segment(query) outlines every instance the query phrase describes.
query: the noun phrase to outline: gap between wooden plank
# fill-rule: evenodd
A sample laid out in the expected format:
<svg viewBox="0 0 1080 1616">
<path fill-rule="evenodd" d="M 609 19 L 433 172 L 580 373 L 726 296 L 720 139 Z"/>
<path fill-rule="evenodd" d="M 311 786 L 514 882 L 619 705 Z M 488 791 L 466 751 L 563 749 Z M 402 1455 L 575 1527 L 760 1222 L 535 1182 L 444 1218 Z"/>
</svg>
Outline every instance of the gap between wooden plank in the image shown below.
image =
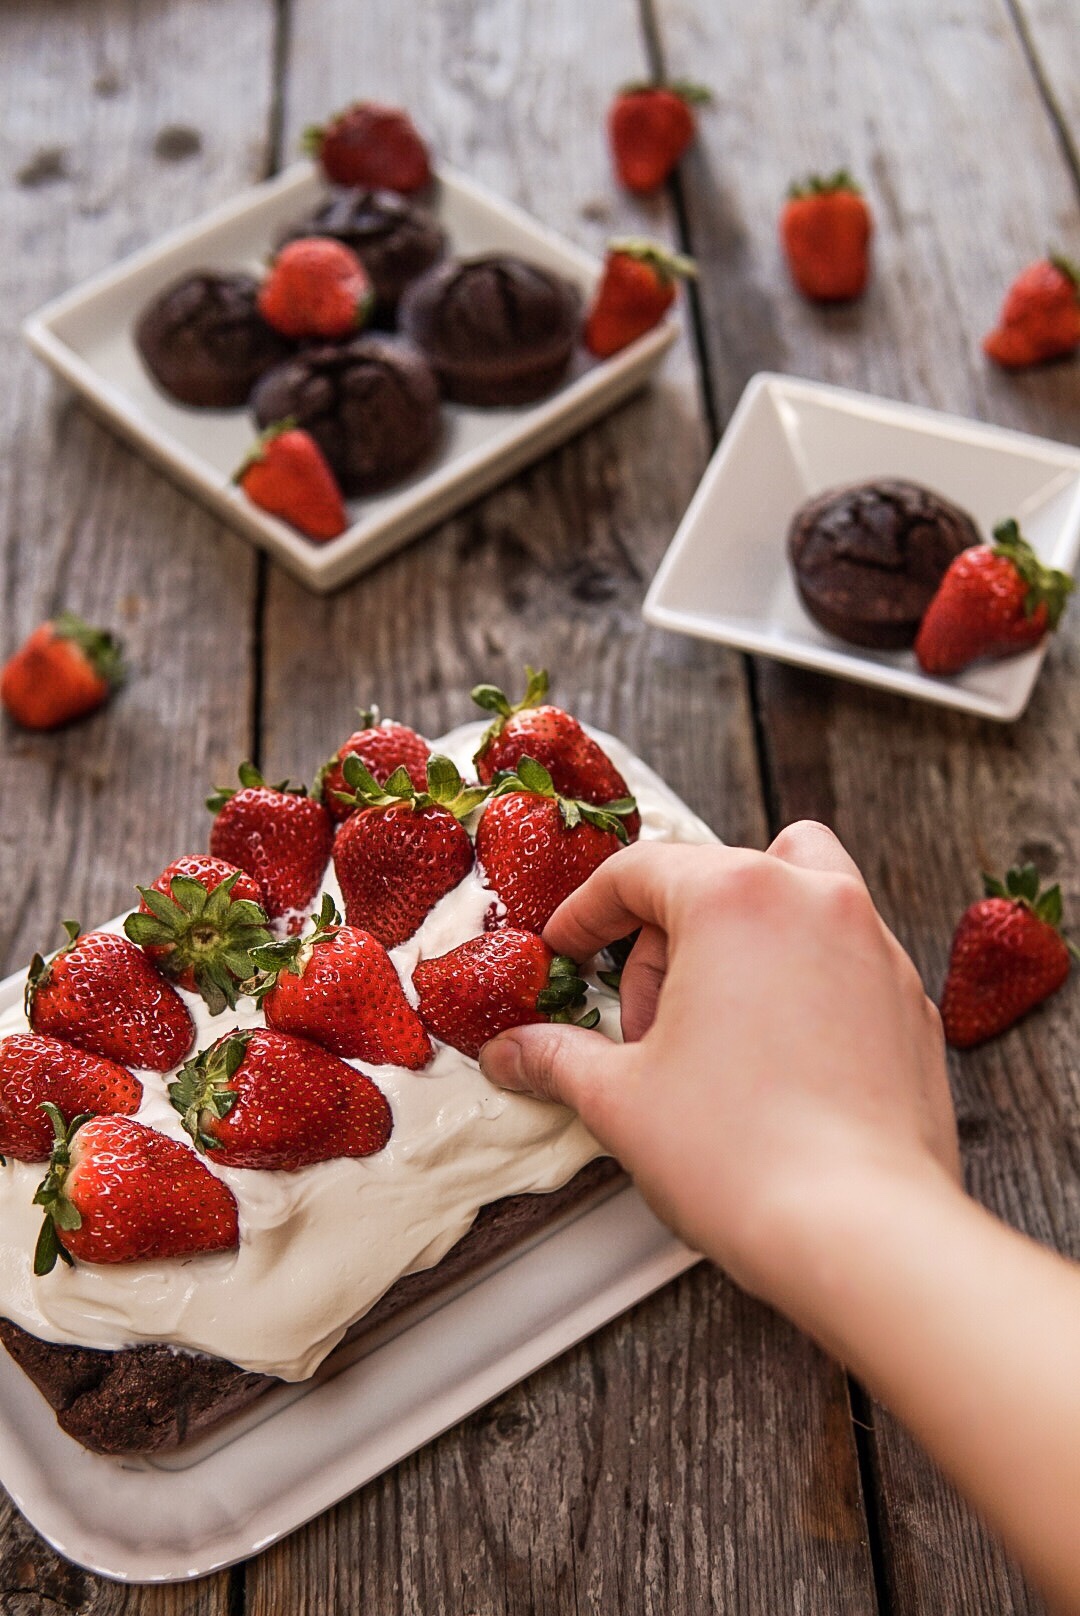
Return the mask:
<svg viewBox="0 0 1080 1616">
<path fill-rule="evenodd" d="M 1080 151 L 1074 141 L 1065 116 L 1052 87 L 1019 0 L 1002 0 L 1012 21 L 1038 93 L 1053 129 L 1065 163 L 1070 173 L 1075 191 L 1080 200 Z"/>
</svg>

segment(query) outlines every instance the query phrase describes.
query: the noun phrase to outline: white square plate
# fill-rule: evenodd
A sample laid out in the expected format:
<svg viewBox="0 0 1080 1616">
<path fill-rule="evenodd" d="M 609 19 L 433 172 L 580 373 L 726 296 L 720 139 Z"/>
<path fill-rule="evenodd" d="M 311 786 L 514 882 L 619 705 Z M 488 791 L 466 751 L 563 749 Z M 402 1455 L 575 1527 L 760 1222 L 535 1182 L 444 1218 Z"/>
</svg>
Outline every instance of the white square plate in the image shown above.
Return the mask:
<svg viewBox="0 0 1080 1616">
<path fill-rule="evenodd" d="M 30 315 L 23 330 L 32 348 L 79 392 L 93 409 L 238 531 L 268 550 L 313 590 L 334 589 L 576 432 L 642 384 L 674 339 L 678 323 L 671 316 L 614 357 L 598 363 L 578 347 L 567 380 L 553 395 L 529 406 L 485 409 L 445 405 L 443 448 L 420 472 L 381 495 L 349 503 L 351 526 L 337 539 L 318 545 L 250 503 L 230 481 L 258 432 L 247 410 L 193 410 L 172 402 L 152 383 L 135 349 L 131 330 L 138 311 L 170 282 L 195 269 L 245 270 L 258 275 L 282 233 L 312 209 L 326 189 L 314 165 L 305 161 L 235 198 Z M 433 207 L 458 257 L 499 250 L 530 258 L 577 284 L 587 302 L 601 273 L 598 260 L 461 174 L 440 170 Z"/>
<path fill-rule="evenodd" d="M 974 666 L 953 679 L 924 675 L 911 652 L 878 652 L 846 645 L 817 627 L 799 600 L 787 558 L 786 533 L 797 506 L 831 486 L 895 476 L 921 482 L 968 511 L 987 538 L 996 522 L 1014 516 L 1044 563 L 1073 572 L 1080 549 L 1080 451 L 1062 444 L 841 388 L 762 372 L 750 381 L 649 589 L 643 610 L 649 623 L 1003 721 L 1018 719 L 1028 701 L 1049 642 L 1018 657 Z"/>
</svg>

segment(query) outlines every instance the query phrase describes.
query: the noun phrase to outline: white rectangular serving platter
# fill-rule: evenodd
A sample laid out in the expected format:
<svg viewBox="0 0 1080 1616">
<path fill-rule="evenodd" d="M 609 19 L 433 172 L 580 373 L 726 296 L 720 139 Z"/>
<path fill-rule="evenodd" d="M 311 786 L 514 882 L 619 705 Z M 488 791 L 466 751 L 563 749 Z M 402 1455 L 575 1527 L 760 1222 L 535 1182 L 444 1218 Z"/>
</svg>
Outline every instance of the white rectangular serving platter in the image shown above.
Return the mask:
<svg viewBox="0 0 1080 1616">
<path fill-rule="evenodd" d="M 975 665 L 952 679 L 924 675 L 911 651 L 881 652 L 850 646 L 827 634 L 809 617 L 799 598 L 787 559 L 786 538 L 793 514 L 805 500 L 833 486 L 897 476 L 922 483 L 968 511 L 987 540 L 999 521 L 1014 516 L 1044 563 L 1073 572 L 1080 552 L 1080 449 L 856 391 L 763 372 L 750 380 L 650 587 L 642 610 L 647 621 L 662 628 L 715 641 L 1000 721 L 1015 721 L 1027 705 L 1050 641 L 1018 657 Z"/>
<path fill-rule="evenodd" d="M 310 588 L 323 593 L 339 586 L 570 436 L 642 385 L 674 339 L 679 326 L 672 316 L 609 360 L 595 361 L 578 346 L 566 381 L 552 396 L 527 406 L 486 409 L 445 405 L 445 436 L 439 455 L 415 475 L 383 494 L 349 503 L 351 526 L 336 539 L 318 545 L 250 503 L 230 481 L 258 432 L 247 410 L 196 410 L 172 402 L 152 383 L 135 349 L 131 330 L 140 308 L 172 281 L 196 269 L 244 270 L 259 275 L 284 231 L 306 215 L 326 190 L 313 163 L 304 161 L 236 197 L 45 306 L 25 320 L 23 331 L 31 347 L 80 394 L 94 411 L 239 532 L 273 554 Z M 587 303 L 602 270 L 597 259 L 460 173 L 440 167 L 433 206 L 458 257 L 497 251 L 528 257 L 576 283 Z"/>
</svg>

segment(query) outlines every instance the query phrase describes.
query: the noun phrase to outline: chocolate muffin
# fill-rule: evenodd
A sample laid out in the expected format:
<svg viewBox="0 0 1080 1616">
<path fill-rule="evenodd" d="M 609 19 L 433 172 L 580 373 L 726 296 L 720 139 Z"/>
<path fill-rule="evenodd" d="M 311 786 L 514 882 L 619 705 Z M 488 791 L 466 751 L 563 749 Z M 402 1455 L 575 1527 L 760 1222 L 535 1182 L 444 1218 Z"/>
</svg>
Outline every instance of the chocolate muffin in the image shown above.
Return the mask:
<svg viewBox="0 0 1080 1616">
<path fill-rule="evenodd" d="M 292 353 L 292 345 L 264 321 L 256 308 L 257 282 L 245 274 L 220 274 L 204 271 L 187 275 L 158 295 L 141 313 L 135 327 L 135 344 L 151 376 L 168 395 L 189 406 L 232 409 L 245 404 L 257 379 Z"/>
<path fill-rule="evenodd" d="M 788 533 L 788 549 L 801 599 L 810 615 L 829 632 L 853 644 L 878 649 L 900 649 L 913 644 L 922 617 L 951 561 L 964 549 L 982 542 L 974 523 L 965 512 L 932 491 L 911 481 L 883 480 L 829 490 L 804 504 L 795 514 Z"/>
<path fill-rule="evenodd" d="M 264 376 L 251 395 L 251 406 L 261 428 L 289 418 L 312 435 L 327 459 L 345 495 L 372 494 L 406 477 L 434 451 L 441 433 L 439 390 L 431 369 L 418 349 L 393 337 L 364 335 L 343 344 L 326 344 L 307 348 Z"/>
<path fill-rule="evenodd" d="M 485 406 L 522 404 L 541 398 L 558 386 L 567 369 L 580 321 L 580 297 L 575 286 L 537 265 L 509 255 L 492 255 L 468 260 L 448 260 L 425 273 L 409 287 L 402 300 L 399 312 L 401 330 L 424 350 L 437 373 L 448 398 L 464 403 Z"/>
<path fill-rule="evenodd" d="M 375 295 L 374 319 L 383 326 L 392 327 L 401 295 L 411 282 L 443 257 L 447 237 L 431 213 L 390 190 L 335 190 L 313 213 L 289 232 L 283 242 L 314 235 L 332 237 L 347 246 L 359 257 L 372 282 Z"/>
</svg>

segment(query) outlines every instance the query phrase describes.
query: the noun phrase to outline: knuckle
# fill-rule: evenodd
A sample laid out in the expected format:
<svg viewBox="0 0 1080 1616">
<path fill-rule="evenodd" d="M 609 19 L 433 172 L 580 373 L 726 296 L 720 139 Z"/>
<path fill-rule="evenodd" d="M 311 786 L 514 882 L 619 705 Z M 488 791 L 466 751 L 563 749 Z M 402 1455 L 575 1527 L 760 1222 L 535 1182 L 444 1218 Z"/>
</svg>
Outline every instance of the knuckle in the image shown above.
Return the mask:
<svg viewBox="0 0 1080 1616">
<path fill-rule="evenodd" d="M 774 839 L 770 849 L 773 854 L 784 858 L 806 852 L 819 843 L 823 836 L 835 842 L 834 833 L 823 823 L 810 819 L 801 819 L 792 822 L 783 828 Z"/>
</svg>

